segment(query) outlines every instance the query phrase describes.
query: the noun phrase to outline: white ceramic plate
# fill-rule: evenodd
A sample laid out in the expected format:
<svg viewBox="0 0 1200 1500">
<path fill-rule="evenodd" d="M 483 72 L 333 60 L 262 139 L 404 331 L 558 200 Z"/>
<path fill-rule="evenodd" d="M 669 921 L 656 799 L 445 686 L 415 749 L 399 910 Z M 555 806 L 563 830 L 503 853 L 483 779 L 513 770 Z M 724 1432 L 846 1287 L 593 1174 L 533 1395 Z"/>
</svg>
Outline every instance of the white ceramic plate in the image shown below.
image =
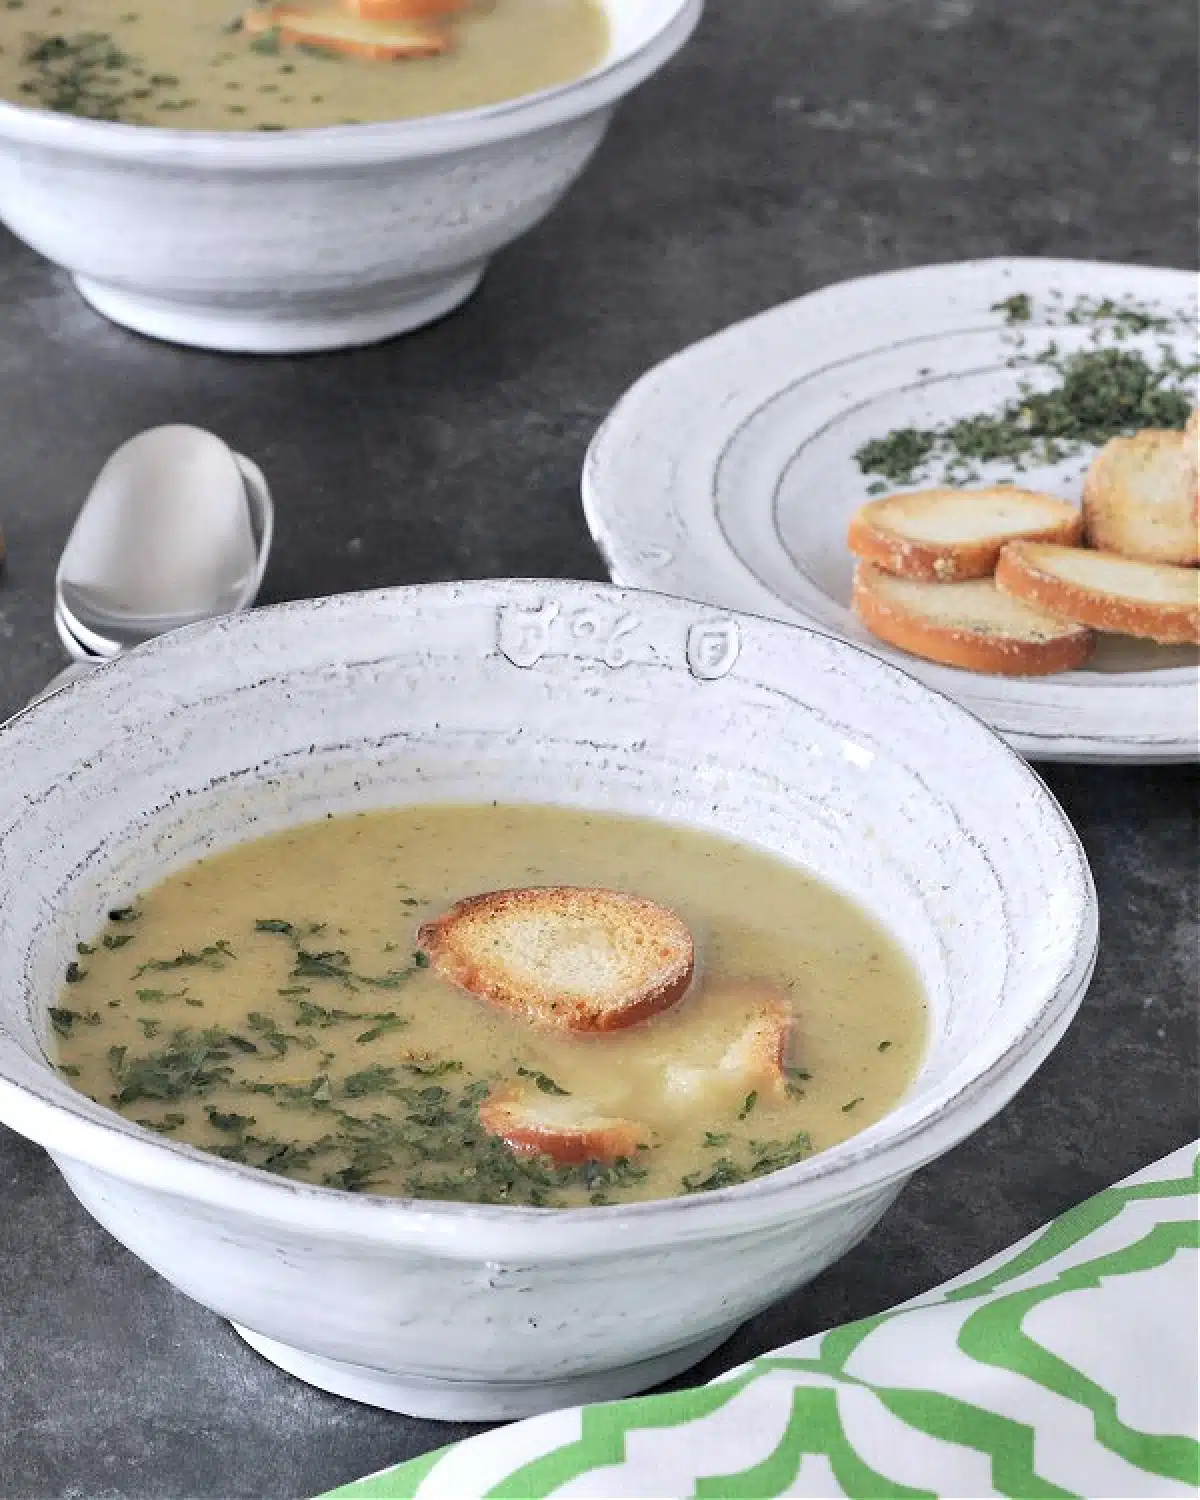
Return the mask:
<svg viewBox="0 0 1200 1500">
<path fill-rule="evenodd" d="M 866 633 L 849 609 L 852 561 L 844 542 L 849 515 L 869 496 L 869 482 L 853 456 L 863 443 L 906 426 L 924 427 L 997 408 L 1018 394 L 1022 382 L 1045 384 L 1046 367 L 1024 363 L 1054 342 L 1065 354 L 1119 334 L 1112 324 L 1069 321 L 1082 298 L 1132 303 L 1171 320 L 1170 329 L 1120 330 L 1122 346 L 1150 354 L 1169 344 L 1185 363 L 1196 360 L 1196 277 L 1187 272 L 1082 262 L 1007 259 L 934 266 L 839 284 L 767 312 L 687 349 L 643 377 L 621 400 L 593 440 L 584 469 L 583 492 L 587 521 L 616 581 L 807 625 L 867 647 L 973 710 L 1027 757 L 1045 760 L 1124 762 L 1185 761 L 1197 756 L 1197 653 L 1106 637 L 1088 669 L 1045 678 L 1003 679 L 941 667 L 884 646 Z M 980 466 L 977 483 L 1006 479 L 1078 499 L 1089 453 L 1020 473 L 1000 463 Z M 1022 292 L 1033 299 L 1034 316 L 1012 325 L 995 305 Z"/>
</svg>

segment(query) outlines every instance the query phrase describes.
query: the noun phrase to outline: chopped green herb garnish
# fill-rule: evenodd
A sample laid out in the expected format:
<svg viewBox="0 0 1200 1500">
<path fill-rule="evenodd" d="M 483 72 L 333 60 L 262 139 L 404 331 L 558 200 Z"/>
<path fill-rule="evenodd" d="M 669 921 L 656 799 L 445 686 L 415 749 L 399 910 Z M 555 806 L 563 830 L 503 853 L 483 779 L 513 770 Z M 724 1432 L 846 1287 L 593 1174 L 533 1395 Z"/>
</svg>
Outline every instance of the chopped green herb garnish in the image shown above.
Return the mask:
<svg viewBox="0 0 1200 1500">
<path fill-rule="evenodd" d="M 891 1048 L 892 1044 L 891 1040 L 883 1040 L 878 1043 L 877 1049 L 880 1053 L 885 1052 Z"/>
<path fill-rule="evenodd" d="M 719 1158 L 708 1172 L 697 1172 L 683 1176 L 682 1185 L 687 1193 L 715 1190 L 735 1185 L 794 1164 L 812 1154 L 811 1138 L 804 1132 L 798 1132 L 786 1141 L 768 1142 L 749 1141 L 750 1159 L 742 1165 L 730 1156 Z"/>
<path fill-rule="evenodd" d="M 738 1184 L 746 1180 L 746 1172 L 729 1157 L 719 1158 L 707 1176 L 698 1172 L 686 1175 L 682 1179 L 682 1187 L 689 1193 L 714 1190 Z"/>
<path fill-rule="evenodd" d="M 347 1097 L 356 1098 L 380 1091 L 394 1084 L 396 1077 L 396 1067 L 376 1064 L 348 1076 L 343 1083 L 343 1090 Z"/>
<path fill-rule="evenodd" d="M 871 440 L 863 444 L 853 455 L 863 473 L 879 473 L 887 481 L 897 484 L 912 483 L 918 472 L 933 453 L 938 443 L 938 432 L 899 427 L 883 438 Z"/>
<path fill-rule="evenodd" d="M 218 1027 L 201 1034 L 185 1029 L 176 1030 L 167 1046 L 138 1059 L 129 1060 L 125 1047 L 110 1049 L 110 1064 L 120 1086 L 113 1101 L 121 1106 L 143 1099 L 175 1099 L 201 1095 L 220 1084 L 227 1083 L 233 1076 L 233 1068 L 229 1065 L 230 1051 L 224 1044 L 225 1037 Z"/>
<path fill-rule="evenodd" d="M 854 1110 L 857 1106 L 863 1102 L 863 1096 L 857 1096 L 849 1101 L 841 1107 L 843 1113 L 848 1113 Z"/>
<path fill-rule="evenodd" d="M 758 1102 L 758 1091 L 751 1091 L 745 1098 L 743 1105 L 738 1114 L 738 1120 L 745 1120 L 755 1108 Z"/>
<path fill-rule="evenodd" d="M 1098 298 L 1080 297 L 1066 312 L 1065 321 L 1071 325 L 1109 323 L 1119 335 L 1171 330 L 1172 319 L 1143 306 L 1131 299 L 1119 302 L 1112 298 Z"/>
<path fill-rule="evenodd" d="M 391 971 L 382 975 L 369 975 L 357 972 L 352 967 L 349 955 L 343 950 L 314 951 L 297 946 L 294 965 L 289 977 L 293 979 L 311 979 L 332 981 L 352 990 L 360 987 L 394 989 L 401 987 L 412 975 L 413 969 Z M 295 925 L 276 919 L 256 923 L 257 930 L 275 933 L 296 940 L 300 935 Z M 290 987 L 279 990 L 281 994 L 307 993 L 307 988 Z M 324 929 L 325 924 L 309 924 L 308 935 L 314 935 Z M 422 966 L 414 959 L 414 967 Z"/>
<path fill-rule="evenodd" d="M 212 968 L 222 968 L 227 960 L 237 957 L 226 940 L 220 940 L 195 952 L 184 950 L 170 960 L 150 960 L 137 967 L 132 976 L 135 980 L 148 972 L 159 972 L 197 966 Z"/>
<path fill-rule="evenodd" d="M 462 1070 L 461 1062 L 454 1060 L 442 1060 L 428 1063 L 411 1059 L 403 1064 L 404 1069 L 420 1076 L 437 1077 Z"/>
<path fill-rule="evenodd" d="M 811 1137 L 805 1132 L 798 1132 L 787 1141 L 771 1143 L 750 1142 L 754 1156 L 750 1169 L 751 1175 L 756 1177 L 776 1171 L 802 1160 L 812 1153 Z"/>
<path fill-rule="evenodd" d="M 730 1140 L 730 1136 L 728 1132 L 713 1132 L 705 1130 L 703 1144 L 706 1148 L 716 1148 L 727 1144 Z"/>
<path fill-rule="evenodd" d="M 1161 352 L 1156 364 L 1136 350 L 1102 346 L 1063 356 L 1053 347 L 1037 361 L 1057 375 L 1057 383 L 1044 390 L 1027 389 L 995 411 L 980 413 L 927 429 L 902 428 L 863 444 L 854 455 L 863 474 L 877 474 L 893 485 L 909 485 L 931 471 L 950 483 L 976 477 L 975 464 L 1003 461 L 1020 470 L 1032 462 L 1051 463 L 1140 428 L 1184 428 L 1194 403 L 1185 382 L 1196 373 L 1196 365 L 1183 365 L 1169 349 Z"/>
<path fill-rule="evenodd" d="M 518 1075 L 532 1080 L 540 1091 L 551 1095 L 568 1096 L 569 1092 L 557 1084 L 553 1079 L 543 1072 L 519 1066 L 516 1071 Z"/>
<path fill-rule="evenodd" d="M 357 1036 L 356 1040 L 360 1043 L 366 1043 L 374 1040 L 388 1032 L 401 1028 L 408 1025 L 408 1018 L 397 1013 L 389 1013 L 380 1016 L 377 1024 Z"/>
<path fill-rule="evenodd" d="M 115 923 L 125 923 L 137 920 L 140 914 L 134 906 L 124 906 L 117 908 L 110 909 L 108 913 L 108 921 Z"/>
<path fill-rule="evenodd" d="M 992 305 L 990 310 L 1004 313 L 1006 322 L 1012 324 L 1028 322 L 1032 318 L 1033 310 L 1032 298 L 1026 293 L 1018 293 Z"/>
<path fill-rule="evenodd" d="M 49 1007 L 48 1013 L 53 1030 L 63 1038 L 70 1035 L 75 1024 L 81 1022 L 89 1024 L 98 1024 L 101 1019 L 98 1012 L 82 1013 L 63 1007 Z"/>
<path fill-rule="evenodd" d="M 71 984 L 78 983 L 86 977 L 87 971 L 81 968 L 77 962 L 72 961 L 66 966 L 65 977 L 66 983 Z"/>
<path fill-rule="evenodd" d="M 105 949 L 114 950 L 120 949 L 134 940 L 133 934 L 119 934 L 115 935 L 105 935 L 102 940 Z"/>
</svg>

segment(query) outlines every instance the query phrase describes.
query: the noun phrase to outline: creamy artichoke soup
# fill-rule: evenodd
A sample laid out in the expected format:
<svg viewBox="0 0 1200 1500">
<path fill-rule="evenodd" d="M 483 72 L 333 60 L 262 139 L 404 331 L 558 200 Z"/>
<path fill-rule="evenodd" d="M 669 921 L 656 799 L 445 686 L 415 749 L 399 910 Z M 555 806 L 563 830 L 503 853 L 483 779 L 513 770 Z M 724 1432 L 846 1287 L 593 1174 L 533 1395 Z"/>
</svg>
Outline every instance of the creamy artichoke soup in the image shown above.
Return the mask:
<svg viewBox="0 0 1200 1500">
<path fill-rule="evenodd" d="M 322 0 L 311 5 L 239 5 L 235 0 L 0 0 L 0 96 L 14 102 L 97 119 L 205 130 L 272 130 L 380 121 L 490 105 L 576 78 L 596 66 L 606 54 L 610 31 L 601 0 Z"/>
<path fill-rule="evenodd" d="M 923 988 L 898 944 L 849 899 L 804 872 L 746 846 L 656 822 L 522 806 L 425 806 L 334 818 L 244 844 L 184 869 L 123 907 L 80 950 L 51 1016 L 58 1065 L 74 1086 L 146 1127 L 229 1159 L 342 1190 L 549 1207 L 606 1204 L 717 1189 L 766 1174 L 850 1137 L 895 1106 L 915 1075 L 927 1037 Z M 695 970 L 685 997 L 647 1020 L 589 1035 L 534 1024 L 441 978 L 417 935 L 465 897 L 514 887 L 585 886 L 638 895 L 669 908 L 692 934 Z M 550 1149 L 518 1149 L 483 1125 L 497 1099 L 517 1099 L 549 1134 Z M 776 1053 L 758 1046 L 781 1012 L 787 1018 L 785 1043 Z M 584 1148 L 556 1152 L 554 1132 L 576 1130 L 580 1119 L 602 1129 L 561 1138 Z M 627 1144 L 611 1149 L 615 1120 Z"/>
</svg>

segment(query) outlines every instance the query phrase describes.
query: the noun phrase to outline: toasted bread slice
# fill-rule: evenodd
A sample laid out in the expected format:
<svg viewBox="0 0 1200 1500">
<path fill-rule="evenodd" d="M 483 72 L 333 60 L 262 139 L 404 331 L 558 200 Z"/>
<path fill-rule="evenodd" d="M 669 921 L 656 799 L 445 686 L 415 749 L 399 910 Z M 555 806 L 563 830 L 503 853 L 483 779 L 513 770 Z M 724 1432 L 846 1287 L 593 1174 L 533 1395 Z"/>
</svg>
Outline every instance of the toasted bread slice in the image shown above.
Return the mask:
<svg viewBox="0 0 1200 1500">
<path fill-rule="evenodd" d="M 1196 437 L 1185 431 L 1144 430 L 1131 437 L 1112 438 L 1098 453 L 1087 473 L 1084 489 L 1084 512 L 1088 545 L 1095 548 L 1115 552 L 1136 560 L 1192 566 L 1200 562 Z"/>
<path fill-rule="evenodd" d="M 1004 548 L 996 573 L 996 586 L 1011 598 L 1096 630 L 1136 636 L 1165 644 L 1200 644 L 1200 574 L 1195 569 L 1133 560 L 1115 553 L 1037 543 L 1017 542 Z"/>
<path fill-rule="evenodd" d="M 627 1119 L 599 1114 L 585 1102 L 507 1087 L 491 1093 L 479 1109 L 480 1122 L 488 1133 L 502 1138 L 513 1150 L 550 1156 L 559 1165 L 575 1165 L 589 1160 L 612 1161 L 622 1157 L 632 1158 L 641 1144 L 649 1144 L 650 1133 L 644 1126 Z"/>
<path fill-rule="evenodd" d="M 786 1055 L 794 1017 L 787 999 L 776 987 L 755 981 L 721 986 L 718 992 L 709 991 L 705 998 L 708 1003 L 750 1005 L 750 1012 L 740 1033 L 732 1039 L 715 1061 L 701 1064 L 685 1059 L 668 1061 L 664 1075 L 666 1097 L 689 1102 L 701 1097 L 718 1102 L 722 1093 L 740 1098 L 754 1091 L 765 1099 L 782 1099 L 787 1089 Z"/>
<path fill-rule="evenodd" d="M 445 29 L 427 20 L 404 20 L 371 21 L 349 13 L 340 6 L 300 6 L 282 4 L 266 7 L 251 6 L 242 16 L 243 30 L 258 35 L 274 32 L 286 43 L 378 61 L 435 56 L 450 48 L 450 35 Z"/>
<path fill-rule="evenodd" d="M 373 22 L 410 21 L 435 20 L 452 15 L 465 9 L 472 0 L 342 0 L 343 8 L 352 14 Z"/>
<path fill-rule="evenodd" d="M 862 506 L 851 520 L 847 545 L 856 556 L 898 576 L 926 581 L 950 582 L 991 576 L 1004 542 L 1021 537 L 1072 544 L 1082 540 L 1082 513 L 1071 503 L 1047 494 L 1003 485 L 973 490 L 937 488 L 890 496 Z"/>
<path fill-rule="evenodd" d="M 688 929 L 673 912 L 654 902 L 613 890 L 562 887 L 497 891 L 469 898 L 420 928 L 417 941 L 438 974 L 473 994 L 541 1026 L 577 1032 L 603 1032 L 628 1026 L 673 1005 L 688 989 L 694 969 L 694 946 Z"/>
<path fill-rule="evenodd" d="M 1044 675 L 1079 667 L 1087 661 L 1095 646 L 1093 633 L 1001 593 L 989 578 L 955 583 L 929 583 L 895 577 L 869 564 L 859 563 L 854 579 L 853 607 L 869 631 L 883 641 L 928 660 L 981 673 L 1011 676 Z"/>
</svg>

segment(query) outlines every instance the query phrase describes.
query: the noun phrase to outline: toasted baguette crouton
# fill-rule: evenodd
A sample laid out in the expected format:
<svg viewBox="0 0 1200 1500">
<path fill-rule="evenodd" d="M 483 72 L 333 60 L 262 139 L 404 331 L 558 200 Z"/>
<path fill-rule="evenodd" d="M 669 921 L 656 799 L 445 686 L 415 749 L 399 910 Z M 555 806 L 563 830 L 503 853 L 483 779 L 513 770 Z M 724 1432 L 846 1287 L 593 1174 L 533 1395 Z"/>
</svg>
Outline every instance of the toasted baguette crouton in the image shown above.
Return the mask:
<svg viewBox="0 0 1200 1500">
<path fill-rule="evenodd" d="M 1187 432 L 1144 430 L 1131 437 L 1114 437 L 1100 451 L 1090 466 L 1084 485 L 1084 512 L 1088 545 L 1143 561 L 1193 566 L 1200 562 L 1196 436 Z"/>
<path fill-rule="evenodd" d="M 629 1026 L 676 1003 L 687 990 L 694 969 L 694 948 L 689 930 L 673 912 L 654 902 L 612 890 L 563 887 L 504 890 L 468 898 L 420 928 L 417 941 L 438 974 L 473 994 L 542 1026 L 578 1032 L 601 1032 Z"/>
<path fill-rule="evenodd" d="M 850 522 L 848 546 L 857 557 L 899 576 L 926 581 L 950 582 L 991 576 L 1003 543 L 1019 537 L 1073 543 L 1081 541 L 1083 524 L 1081 512 L 1066 500 L 1006 485 L 973 490 L 938 488 L 890 496 L 861 506 Z"/>
<path fill-rule="evenodd" d="M 783 1098 L 787 1088 L 786 1055 L 793 1017 L 787 997 L 773 986 L 755 981 L 712 988 L 704 996 L 706 1003 L 749 1005 L 750 1012 L 741 1031 L 713 1062 L 698 1063 L 684 1058 L 668 1062 L 664 1073 L 667 1097 L 690 1101 L 702 1096 L 716 1099 L 721 1092 L 742 1096 L 754 1091 L 766 1099 Z"/>
<path fill-rule="evenodd" d="M 883 641 L 928 660 L 981 673 L 1010 676 L 1043 675 L 1079 667 L 1087 661 L 1095 646 L 1092 632 L 1002 594 L 989 578 L 955 583 L 930 583 L 898 578 L 862 562 L 854 573 L 853 608 L 869 631 Z"/>
<path fill-rule="evenodd" d="M 249 33 L 262 35 L 273 31 L 286 43 L 378 61 L 435 56 L 446 51 L 450 45 L 449 33 L 429 20 L 405 20 L 370 21 L 349 13 L 340 6 L 301 6 L 281 4 L 267 7 L 253 6 L 242 15 L 243 28 Z"/>
<path fill-rule="evenodd" d="M 1015 542 L 1003 549 L 995 578 L 998 588 L 1013 599 L 1099 631 L 1132 635 L 1165 644 L 1200 644 L 1200 573 L 1190 568 L 1132 560 L 1115 553 L 1037 543 Z"/>
<path fill-rule="evenodd" d="M 472 0 L 342 0 L 343 8 L 365 20 L 377 22 L 427 20 L 447 17 L 466 8 Z"/>
<path fill-rule="evenodd" d="M 787 1080 L 785 1069 L 786 1051 L 792 1020 L 790 1009 L 784 997 L 772 995 L 738 1040 L 729 1047 L 721 1059 L 720 1068 L 736 1073 L 751 1087 L 775 1096 L 785 1093 Z"/>
<path fill-rule="evenodd" d="M 632 1158 L 641 1144 L 649 1144 L 650 1131 L 632 1120 L 598 1114 L 585 1102 L 509 1087 L 491 1093 L 479 1109 L 479 1119 L 487 1133 L 500 1137 L 514 1150 L 547 1155 L 560 1165 L 575 1165 L 589 1160 L 612 1161 L 622 1157 Z"/>
</svg>

